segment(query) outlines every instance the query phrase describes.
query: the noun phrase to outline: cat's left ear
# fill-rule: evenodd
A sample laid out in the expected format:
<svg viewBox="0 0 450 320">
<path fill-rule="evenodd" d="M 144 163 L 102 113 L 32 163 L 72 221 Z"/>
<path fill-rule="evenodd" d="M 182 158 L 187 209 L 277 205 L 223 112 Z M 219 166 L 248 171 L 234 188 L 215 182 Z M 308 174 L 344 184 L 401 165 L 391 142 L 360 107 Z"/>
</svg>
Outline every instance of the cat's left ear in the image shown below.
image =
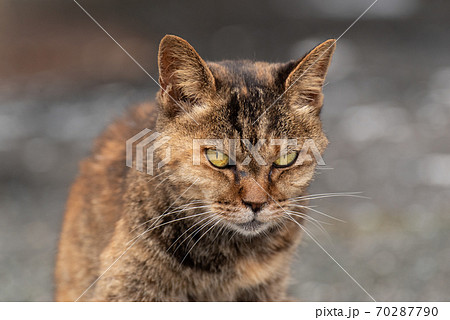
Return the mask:
<svg viewBox="0 0 450 320">
<path fill-rule="evenodd" d="M 173 35 L 166 35 L 161 41 L 159 49 L 158 59 L 159 71 L 159 81 L 162 89 L 160 93 L 164 107 L 173 110 L 166 110 L 173 114 L 180 110 L 175 105 L 180 102 L 187 102 L 191 104 L 195 102 L 211 96 L 215 91 L 215 81 L 211 72 L 205 62 L 188 42 L 181 38 Z"/>
<path fill-rule="evenodd" d="M 322 87 L 324 83 L 326 75 L 335 47 L 336 40 L 331 39 L 322 43 L 309 52 L 304 58 L 296 62 L 292 70 L 286 79 L 285 84 L 286 96 L 289 104 L 298 110 L 309 110 L 307 111 L 319 114 L 323 101 Z"/>
</svg>

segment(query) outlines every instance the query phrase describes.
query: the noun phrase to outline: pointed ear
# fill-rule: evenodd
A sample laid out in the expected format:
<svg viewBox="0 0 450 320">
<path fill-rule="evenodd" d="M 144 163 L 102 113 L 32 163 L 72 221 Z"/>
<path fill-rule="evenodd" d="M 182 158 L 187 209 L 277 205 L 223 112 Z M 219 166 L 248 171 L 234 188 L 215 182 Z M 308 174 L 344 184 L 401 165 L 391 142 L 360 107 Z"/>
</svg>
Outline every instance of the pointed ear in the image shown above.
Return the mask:
<svg viewBox="0 0 450 320">
<path fill-rule="evenodd" d="M 214 77 L 204 61 L 190 44 L 186 41 L 179 37 L 171 35 L 166 35 L 161 41 L 159 48 L 158 60 L 159 70 L 159 81 L 163 90 L 160 93 L 163 104 L 175 104 L 181 102 L 188 102 L 193 103 L 204 98 L 211 96 L 215 91 L 215 84 Z"/>
<path fill-rule="evenodd" d="M 322 43 L 309 52 L 306 56 L 297 63 L 286 79 L 285 84 L 286 96 L 290 105 L 298 109 L 308 106 L 308 110 L 319 113 L 323 102 L 322 87 L 324 83 L 326 74 L 330 63 L 332 55 L 335 49 L 336 40 L 331 39 Z"/>
</svg>

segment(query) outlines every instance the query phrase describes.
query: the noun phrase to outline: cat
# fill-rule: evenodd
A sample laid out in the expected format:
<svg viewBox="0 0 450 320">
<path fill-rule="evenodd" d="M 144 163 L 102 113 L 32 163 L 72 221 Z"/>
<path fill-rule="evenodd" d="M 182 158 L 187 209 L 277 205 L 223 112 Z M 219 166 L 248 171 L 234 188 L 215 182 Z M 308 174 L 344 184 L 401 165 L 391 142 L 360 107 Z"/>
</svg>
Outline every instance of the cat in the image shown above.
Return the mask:
<svg viewBox="0 0 450 320">
<path fill-rule="evenodd" d="M 290 299 L 287 292 L 292 257 L 301 239 L 303 222 L 309 218 L 304 212 L 302 197 L 306 194 L 317 164 L 311 157 L 298 164 L 299 146 L 307 139 L 311 138 L 321 155 L 329 143 L 322 129 L 320 114 L 323 103 L 322 86 L 337 42 L 332 39 L 323 42 L 299 60 L 283 63 L 240 61 L 205 62 L 188 42 L 176 36 L 167 35 L 161 40 L 158 56 L 160 90 L 155 103 L 144 103 L 135 107 L 107 128 L 95 143 L 92 155 L 80 164 L 80 173 L 70 191 L 60 241 L 55 272 L 55 300 L 62 301 L 283 301 Z M 170 137 L 165 148 L 155 148 L 154 162 L 161 164 L 170 146 L 170 157 L 162 167 L 156 166 L 153 175 L 126 166 L 126 141 L 146 128 L 155 133 Z M 193 139 L 224 139 L 223 147 L 200 145 L 198 163 L 194 164 Z M 269 139 L 297 139 L 298 146 L 271 144 Z M 233 155 L 229 150 L 232 140 L 235 146 Z"/>
</svg>

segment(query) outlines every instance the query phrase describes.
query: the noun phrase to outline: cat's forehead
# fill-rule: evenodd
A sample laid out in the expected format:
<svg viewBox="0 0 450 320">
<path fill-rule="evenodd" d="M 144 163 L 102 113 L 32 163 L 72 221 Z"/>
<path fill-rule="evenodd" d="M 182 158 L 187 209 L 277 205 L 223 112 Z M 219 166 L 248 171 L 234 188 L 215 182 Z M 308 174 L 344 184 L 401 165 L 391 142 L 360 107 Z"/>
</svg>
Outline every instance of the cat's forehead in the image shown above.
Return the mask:
<svg viewBox="0 0 450 320">
<path fill-rule="evenodd" d="M 253 88 L 271 88 L 278 85 L 276 82 L 279 68 L 279 64 L 263 62 L 257 62 L 246 60 L 239 60 L 235 61 L 228 60 L 224 61 L 207 63 L 216 80 L 217 85 L 221 88 L 230 88 L 241 91 L 244 94 L 246 90 L 250 90 Z"/>
<path fill-rule="evenodd" d="M 225 126 L 229 128 L 229 134 L 253 140 L 264 138 L 294 136 L 298 133 L 298 129 L 289 115 L 288 109 L 280 98 L 284 89 L 280 72 L 280 64 L 245 61 L 225 61 L 208 64 L 215 78 L 218 91 L 227 103 L 222 107 L 220 120 L 227 123 L 219 126 L 222 131 Z"/>
</svg>

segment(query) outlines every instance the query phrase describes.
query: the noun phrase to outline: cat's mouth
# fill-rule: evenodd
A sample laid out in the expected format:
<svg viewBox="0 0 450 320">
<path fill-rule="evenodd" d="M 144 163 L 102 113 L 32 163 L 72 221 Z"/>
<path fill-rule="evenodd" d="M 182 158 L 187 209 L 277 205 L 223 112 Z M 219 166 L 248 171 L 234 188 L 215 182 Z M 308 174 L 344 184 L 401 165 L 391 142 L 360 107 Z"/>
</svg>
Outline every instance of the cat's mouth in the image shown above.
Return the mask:
<svg viewBox="0 0 450 320">
<path fill-rule="evenodd" d="M 247 232 L 250 232 L 255 233 L 260 231 L 266 227 L 267 223 L 266 223 L 259 221 L 255 218 L 253 220 L 243 223 L 237 223 L 236 226 L 237 226 L 241 229 Z"/>
<path fill-rule="evenodd" d="M 249 209 L 236 206 L 223 206 L 223 205 L 216 209 L 213 206 L 212 210 L 218 213 L 221 217 L 221 221 L 225 223 L 228 227 L 241 234 L 249 236 L 254 236 L 262 233 L 276 224 L 274 219 L 278 216 L 268 208 L 266 207 L 256 213 Z"/>
</svg>

